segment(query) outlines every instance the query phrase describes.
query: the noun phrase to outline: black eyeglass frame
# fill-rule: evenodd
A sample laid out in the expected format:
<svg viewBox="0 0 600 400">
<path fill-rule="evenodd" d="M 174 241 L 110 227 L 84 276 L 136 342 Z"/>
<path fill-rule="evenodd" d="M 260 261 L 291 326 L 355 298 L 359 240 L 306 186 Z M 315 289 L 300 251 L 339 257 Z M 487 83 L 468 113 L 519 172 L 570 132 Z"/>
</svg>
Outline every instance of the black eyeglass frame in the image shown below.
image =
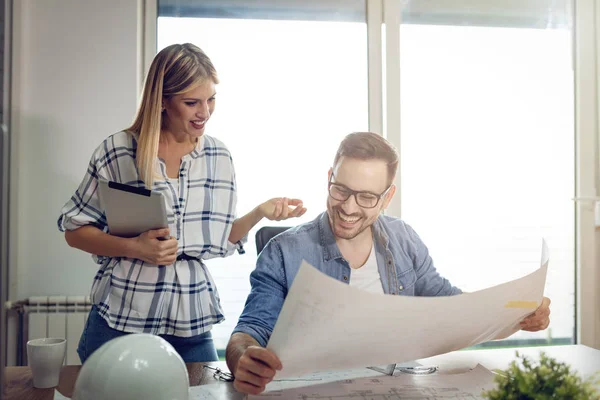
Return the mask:
<svg viewBox="0 0 600 400">
<path fill-rule="evenodd" d="M 335 177 L 332 171 L 331 177 L 328 183 L 328 195 L 333 199 L 337 201 L 345 202 L 353 195 L 356 203 L 360 208 L 371 209 L 377 207 L 383 197 L 388 193 L 391 188 L 393 184 L 391 184 L 380 194 L 375 193 L 368 191 L 357 191 L 353 190 L 342 184 L 336 183 L 331 180 Z M 358 199 L 360 194 L 368 194 L 377 197 L 376 203 L 372 206 L 367 206 L 361 205 Z M 339 199 L 335 197 L 331 193 L 331 186 L 335 186 L 343 188 L 348 194 L 345 199 Z"/>
<path fill-rule="evenodd" d="M 213 367 L 208 365 L 203 365 L 203 368 L 205 368 L 209 369 L 213 371 L 213 378 L 221 381 L 228 382 L 233 382 L 235 378 L 234 377 L 231 373 L 227 372 L 224 371 L 217 367 Z"/>
</svg>

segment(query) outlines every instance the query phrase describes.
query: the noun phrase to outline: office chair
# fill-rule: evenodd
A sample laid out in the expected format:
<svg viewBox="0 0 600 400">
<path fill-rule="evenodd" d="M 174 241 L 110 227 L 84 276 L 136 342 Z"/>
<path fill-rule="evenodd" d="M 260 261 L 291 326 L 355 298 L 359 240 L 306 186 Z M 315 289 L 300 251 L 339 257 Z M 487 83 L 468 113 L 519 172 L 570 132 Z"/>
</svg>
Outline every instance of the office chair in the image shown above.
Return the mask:
<svg viewBox="0 0 600 400">
<path fill-rule="evenodd" d="M 270 239 L 279 234 L 285 231 L 291 227 L 288 226 L 264 226 L 257 231 L 255 236 L 256 244 L 257 254 L 259 254 Z"/>
</svg>

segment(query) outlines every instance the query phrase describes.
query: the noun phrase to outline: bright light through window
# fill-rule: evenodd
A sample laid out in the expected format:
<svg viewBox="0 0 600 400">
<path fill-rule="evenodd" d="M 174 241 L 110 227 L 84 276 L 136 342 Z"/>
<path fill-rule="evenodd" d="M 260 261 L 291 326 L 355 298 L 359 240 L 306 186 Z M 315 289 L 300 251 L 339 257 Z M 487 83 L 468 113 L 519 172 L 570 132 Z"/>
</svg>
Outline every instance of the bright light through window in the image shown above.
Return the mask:
<svg viewBox="0 0 600 400">
<path fill-rule="evenodd" d="M 308 210 L 304 218 L 280 222 L 265 221 L 250 233 L 245 255 L 209 260 L 207 265 L 215 279 L 226 315 L 226 321 L 212 329 L 217 348 L 224 348 L 242 309 L 249 290 L 248 276 L 255 264 L 256 254 L 253 236 L 259 226 L 295 224 L 311 220 L 324 210 L 327 191 L 327 174 L 340 141 L 348 132 L 368 130 L 366 23 L 353 22 L 257 20 L 159 17 L 158 22 L 158 50 L 174 43 L 192 42 L 204 50 L 214 63 L 221 82 L 217 87 L 217 100 L 215 113 L 207 125 L 207 134 L 217 137 L 228 146 L 233 156 L 239 192 L 238 213 L 245 213 L 269 198 L 283 196 L 301 198 Z"/>
<path fill-rule="evenodd" d="M 535 334 L 519 332 L 509 339 L 552 338 L 559 341 L 572 341 L 574 325 L 574 142 L 574 96 L 570 30 L 411 25 L 401 26 L 402 130 L 402 217 L 416 229 L 429 248 L 439 271 L 464 290 L 474 291 L 520 277 L 540 266 L 541 238 L 546 238 L 550 251 L 550 262 L 545 295 L 552 299 L 552 322 L 549 330 Z"/>
<path fill-rule="evenodd" d="M 550 265 L 545 294 L 553 299 L 551 329 L 536 334 L 518 333 L 510 338 L 520 343 L 551 338 L 554 343 L 572 342 L 574 327 L 574 172 L 574 97 L 570 31 L 566 29 L 539 29 L 445 25 L 401 25 L 401 186 L 396 195 L 401 197 L 402 216 L 424 239 L 439 271 L 464 291 L 473 291 L 523 276 L 539 266 L 542 236 L 550 247 Z M 367 30 L 364 22 L 162 17 L 158 18 L 158 51 L 171 43 L 192 42 L 205 50 L 216 66 L 221 82 L 217 87 L 217 107 L 206 132 L 224 141 L 233 154 L 239 190 L 238 214 L 245 213 L 263 201 L 276 196 L 302 197 L 309 211 L 304 218 L 280 223 L 265 221 L 250 233 L 245 255 L 206 262 L 218 286 L 227 321 L 212 329 L 217 348 L 223 349 L 238 318 L 249 291 L 248 277 L 255 264 L 256 254 L 253 236 L 260 226 L 296 224 L 310 220 L 325 209 L 327 174 L 340 140 L 349 132 L 368 130 Z"/>
</svg>

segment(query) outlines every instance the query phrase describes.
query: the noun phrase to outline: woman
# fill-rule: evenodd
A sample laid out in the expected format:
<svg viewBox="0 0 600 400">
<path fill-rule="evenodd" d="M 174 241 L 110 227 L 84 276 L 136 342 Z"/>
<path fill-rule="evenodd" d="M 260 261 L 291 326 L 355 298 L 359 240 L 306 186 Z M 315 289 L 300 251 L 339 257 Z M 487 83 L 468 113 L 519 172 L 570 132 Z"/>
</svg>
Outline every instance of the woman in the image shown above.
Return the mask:
<svg viewBox="0 0 600 400">
<path fill-rule="evenodd" d="M 78 347 L 82 363 L 100 346 L 113 338 L 134 332 L 144 332 L 159 335 L 171 343 L 186 362 L 218 360 L 210 332 L 211 327 L 224 319 L 217 291 L 212 278 L 204 263 L 206 259 L 231 255 L 236 251 L 243 253 L 242 243 L 250 229 L 263 218 L 278 220 L 301 216 L 306 210 L 298 199 L 277 198 L 266 201 L 241 218 L 235 220 L 236 190 L 234 169 L 229 151 L 219 140 L 204 134 L 206 124 L 215 109 L 215 86 L 218 82 L 216 71 L 210 60 L 202 50 L 191 44 L 175 44 L 164 49 L 154 58 L 146 80 L 142 100 L 133 125 L 124 131 L 109 136 L 94 152 L 87 173 L 75 194 L 63 208 L 58 223 L 69 245 L 92 254 L 100 266 L 93 283 L 91 294 L 93 305 Z M 169 217 L 169 228 L 149 231 L 134 238 L 124 238 L 110 235 L 97 191 L 99 178 L 163 192 Z"/>
</svg>

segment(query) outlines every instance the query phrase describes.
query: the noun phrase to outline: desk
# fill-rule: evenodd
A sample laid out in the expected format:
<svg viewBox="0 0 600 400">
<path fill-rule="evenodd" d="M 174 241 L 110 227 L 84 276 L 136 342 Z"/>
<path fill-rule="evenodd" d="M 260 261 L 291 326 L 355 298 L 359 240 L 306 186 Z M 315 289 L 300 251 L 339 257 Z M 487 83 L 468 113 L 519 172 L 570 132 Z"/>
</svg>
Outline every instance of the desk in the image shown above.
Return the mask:
<svg viewBox="0 0 600 400">
<path fill-rule="evenodd" d="M 424 365 L 438 365 L 441 372 L 459 372 L 467 370 L 479 363 L 489 369 L 505 369 L 515 357 L 515 349 L 495 349 L 491 350 L 478 350 L 458 351 L 417 361 Z M 555 346 L 522 348 L 516 349 L 521 353 L 536 359 L 541 351 L 558 360 L 569 364 L 586 378 L 600 370 L 600 351 L 583 345 L 568 345 L 566 346 Z M 54 389 L 36 389 L 32 387 L 31 373 L 29 367 L 8 367 L 5 372 L 7 386 L 3 395 L 9 400 L 53 400 Z M 214 380 L 212 371 L 202 368 L 206 364 L 227 370 L 224 361 L 216 363 L 191 363 L 187 364 L 190 381 L 190 385 L 214 384 L 219 386 L 220 398 L 225 399 L 239 399 L 241 396 L 235 392 L 231 383 L 219 382 Z M 62 370 L 58 389 L 63 395 L 71 397 L 74 385 L 80 366 L 65 366 Z"/>
<path fill-rule="evenodd" d="M 480 350 L 457 351 L 450 353 L 419 360 L 422 365 L 439 365 L 440 371 L 457 372 L 463 371 L 474 366 L 478 363 L 491 370 L 496 369 L 506 369 L 512 360 L 516 360 L 515 351 L 516 351 L 538 361 L 541 350 L 557 360 L 568 364 L 585 378 L 592 375 L 600 370 L 600 351 L 584 345 L 565 345 L 561 346 L 546 346 L 523 348 L 512 348 Z"/>
<path fill-rule="evenodd" d="M 45 389 L 39 389 L 33 388 L 31 371 L 29 367 L 7 367 L 5 370 L 5 386 L 2 399 L 13 400 L 53 400 L 55 388 Z M 221 368 L 226 371 L 228 370 L 225 362 L 211 362 L 209 363 L 187 363 L 187 367 L 191 386 L 210 384 L 218 384 L 223 399 L 231 399 L 235 398 L 235 390 L 232 384 L 216 381 L 213 376 L 213 371 L 202 367 L 205 365 L 209 365 Z M 56 389 L 65 396 L 71 397 L 73 392 L 75 382 L 81 366 L 66 366 L 62 367 L 60 378 L 59 385 Z"/>
</svg>

